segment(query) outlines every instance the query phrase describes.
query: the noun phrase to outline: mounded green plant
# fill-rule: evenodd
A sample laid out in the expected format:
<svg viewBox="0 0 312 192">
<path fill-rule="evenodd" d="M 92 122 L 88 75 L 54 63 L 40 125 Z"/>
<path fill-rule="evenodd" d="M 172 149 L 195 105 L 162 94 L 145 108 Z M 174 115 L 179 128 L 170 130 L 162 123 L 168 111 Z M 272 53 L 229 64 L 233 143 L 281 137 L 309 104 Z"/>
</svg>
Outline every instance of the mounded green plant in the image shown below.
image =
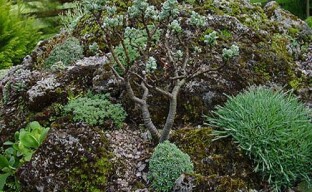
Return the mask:
<svg viewBox="0 0 312 192">
<path fill-rule="evenodd" d="M 312 166 L 312 136 L 311 111 L 290 94 L 272 90 L 264 87 L 252 87 L 236 96 L 229 96 L 228 100 L 224 106 L 218 106 L 214 118 L 207 119 L 211 125 L 219 127 L 214 133 L 218 139 L 226 137 L 232 137 L 239 145 L 253 160 L 255 164 L 255 171 L 260 172 L 269 183 L 274 191 L 279 191 L 283 188 L 289 187 L 297 181 L 303 180 L 310 181 Z"/>
<path fill-rule="evenodd" d="M 15 142 L 8 141 L 4 143 L 4 146 L 8 146 L 0 156 L 0 191 L 5 189 L 6 186 L 6 191 L 18 191 L 19 187 L 19 183 L 17 178 L 13 177 L 17 169 L 17 168 L 21 167 L 24 163 L 30 161 L 33 154 L 39 147 L 43 142 L 47 135 L 49 128 L 45 128 L 41 126 L 38 122 L 34 121 L 25 126 L 27 127 L 16 132 L 15 135 Z"/>
<path fill-rule="evenodd" d="M 304 21 L 307 23 L 310 28 L 312 28 L 312 17 L 311 16 L 309 17 Z"/>
<path fill-rule="evenodd" d="M 80 59 L 83 57 L 83 49 L 81 45 L 80 44 L 79 40 L 73 37 L 69 38 L 62 44 L 56 46 L 51 52 L 49 56 L 45 61 L 45 66 L 48 68 L 53 68 L 53 65 L 59 65 L 59 63 L 60 61 L 63 65 L 67 66 Z"/>
<path fill-rule="evenodd" d="M 15 64 L 19 64 L 24 56 L 32 50 L 35 46 L 40 37 L 38 30 L 34 26 L 35 21 L 31 18 L 23 18 L 20 14 L 19 6 L 18 9 L 13 9 L 11 4 L 6 0 L 0 0 L 0 69 L 4 69 L 9 67 Z"/>
<path fill-rule="evenodd" d="M 162 143 L 158 144 L 154 151 L 151 158 L 149 162 L 149 170 L 148 177 L 151 181 L 151 185 L 155 191 L 168 192 L 174 187 L 176 181 L 182 173 L 193 173 L 193 165 L 188 154 L 182 152 L 176 145 L 171 143 L 167 140 Z"/>
<path fill-rule="evenodd" d="M 120 128 L 123 124 L 126 117 L 126 113 L 120 104 L 114 104 L 109 101 L 107 94 L 97 94 L 93 95 L 90 91 L 86 96 L 77 98 L 69 101 L 69 102 L 64 108 L 65 113 L 73 113 L 73 120 L 77 122 L 81 121 L 87 123 L 91 125 L 103 125 L 106 120 L 112 120 L 114 125 Z"/>
</svg>

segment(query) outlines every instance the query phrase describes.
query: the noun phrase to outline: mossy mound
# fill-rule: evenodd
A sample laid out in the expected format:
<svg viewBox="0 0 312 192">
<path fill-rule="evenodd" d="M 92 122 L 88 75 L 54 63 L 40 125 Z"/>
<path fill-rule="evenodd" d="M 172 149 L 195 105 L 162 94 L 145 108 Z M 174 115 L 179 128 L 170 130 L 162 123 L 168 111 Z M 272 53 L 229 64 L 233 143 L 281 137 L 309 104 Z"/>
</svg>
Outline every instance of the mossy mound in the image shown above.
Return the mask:
<svg viewBox="0 0 312 192">
<path fill-rule="evenodd" d="M 24 165 L 17 171 L 17 175 L 21 184 L 22 191 L 60 191 L 106 191 L 111 177 L 115 172 L 112 160 L 113 156 L 110 150 L 109 143 L 101 131 L 82 124 L 63 124 L 51 128 L 49 135 L 44 143 L 33 156 L 30 162 Z"/>
<path fill-rule="evenodd" d="M 221 192 L 240 191 L 247 191 L 253 189 L 261 189 L 261 177 L 253 172 L 252 163 L 242 152 L 232 140 L 226 139 L 213 141 L 212 128 L 185 128 L 175 131 L 171 138 L 172 141 L 184 152 L 190 155 L 191 159 L 194 164 L 194 169 L 196 174 L 187 175 L 187 179 L 192 181 L 195 186 L 194 191 L 216 191 Z"/>
</svg>

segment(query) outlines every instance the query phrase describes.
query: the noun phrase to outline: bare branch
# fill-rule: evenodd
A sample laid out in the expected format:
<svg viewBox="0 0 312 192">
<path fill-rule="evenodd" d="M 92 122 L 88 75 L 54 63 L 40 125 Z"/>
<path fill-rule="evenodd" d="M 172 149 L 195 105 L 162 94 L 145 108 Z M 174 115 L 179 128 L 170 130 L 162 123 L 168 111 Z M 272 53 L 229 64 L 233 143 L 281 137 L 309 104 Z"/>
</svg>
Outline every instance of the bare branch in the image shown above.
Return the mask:
<svg viewBox="0 0 312 192">
<path fill-rule="evenodd" d="M 178 76 L 178 73 L 176 63 L 174 59 L 173 58 L 171 51 L 169 47 L 169 43 L 168 41 L 169 37 L 167 36 L 169 36 L 168 32 L 165 36 L 164 46 L 165 46 L 166 51 L 169 61 L 173 66 L 175 76 Z"/>
<path fill-rule="evenodd" d="M 143 98 L 141 99 L 146 101 L 149 93 L 149 91 L 144 82 L 142 80 L 141 85 L 142 89 L 143 87 L 144 92 L 142 97 Z"/>
<path fill-rule="evenodd" d="M 130 39 L 130 45 L 135 48 L 139 51 L 140 55 L 144 55 L 144 53 L 140 46 L 138 46 L 132 43 L 132 39 Z"/>
<path fill-rule="evenodd" d="M 116 71 L 114 67 L 110 66 L 112 67 L 110 67 L 112 71 L 117 78 L 118 79 L 124 81 L 124 78 L 119 75 L 117 71 Z"/>
<path fill-rule="evenodd" d="M 178 38 L 178 39 L 180 43 L 181 43 L 184 48 L 185 53 L 183 57 L 182 65 L 182 69 L 185 74 L 185 72 L 189 59 L 189 47 L 186 45 L 185 44 L 181 39 L 179 35 Z"/>
<path fill-rule="evenodd" d="M 108 46 L 110 51 L 112 55 L 114 60 L 117 64 L 122 70 L 124 73 L 126 70 L 124 66 L 116 55 L 114 50 L 113 49 L 112 45 L 109 41 L 108 43 Z"/>
<path fill-rule="evenodd" d="M 153 89 L 158 92 L 170 98 L 172 97 L 172 94 L 167 91 L 164 90 L 156 86 L 150 85 L 143 77 L 138 74 L 134 72 L 130 72 L 137 77 L 144 83 L 147 88 Z"/>
<path fill-rule="evenodd" d="M 130 97 L 134 102 L 142 106 L 143 104 L 144 106 L 144 102 L 143 100 L 138 98 L 139 97 L 136 97 L 132 88 L 131 84 L 127 78 L 125 85 L 126 83 L 126 87 Z"/>
<path fill-rule="evenodd" d="M 200 75 L 204 74 L 217 72 L 221 70 L 225 65 L 226 67 L 226 64 L 221 65 L 220 67 L 213 69 L 209 68 L 204 70 L 199 70 L 195 73 L 194 73 L 187 77 L 188 80 L 192 79 Z"/>
<path fill-rule="evenodd" d="M 130 59 L 128 50 L 125 44 L 124 38 L 118 33 L 116 33 L 120 39 L 120 42 L 124 50 L 126 57 L 126 59 L 129 66 L 130 64 Z"/>
</svg>

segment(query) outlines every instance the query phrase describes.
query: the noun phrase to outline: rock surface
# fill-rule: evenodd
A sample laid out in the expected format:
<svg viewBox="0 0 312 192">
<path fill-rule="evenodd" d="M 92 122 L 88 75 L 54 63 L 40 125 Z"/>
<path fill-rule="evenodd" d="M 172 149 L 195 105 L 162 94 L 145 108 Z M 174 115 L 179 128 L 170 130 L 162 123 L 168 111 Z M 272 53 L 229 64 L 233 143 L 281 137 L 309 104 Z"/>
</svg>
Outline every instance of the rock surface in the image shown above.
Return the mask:
<svg viewBox="0 0 312 192">
<path fill-rule="evenodd" d="M 147 177 L 147 168 L 148 160 L 151 155 L 151 149 L 150 147 L 151 143 L 143 136 L 147 133 L 137 130 L 131 130 L 127 128 L 122 130 L 107 131 L 106 136 L 109 140 L 111 142 L 111 146 L 116 157 L 115 161 L 119 161 L 122 162 L 122 167 L 117 168 L 116 173 L 116 177 L 114 182 L 115 186 L 109 190 L 113 191 L 121 191 L 125 192 L 136 191 L 149 191 L 144 187 L 148 184 Z"/>
<path fill-rule="evenodd" d="M 17 175 L 21 183 L 21 190 L 26 192 L 41 191 L 39 192 L 60 191 L 64 191 L 65 189 L 69 191 L 76 191 L 80 188 L 74 188 L 78 186 L 83 187 L 86 189 L 92 189 L 91 186 L 98 190 L 105 191 L 108 184 L 108 178 L 114 174 L 113 165 L 106 164 L 101 167 L 96 166 L 96 162 L 102 159 L 106 159 L 108 163 L 114 158 L 110 153 L 110 149 L 109 144 L 102 131 L 94 129 L 84 124 L 66 124 L 59 127 L 51 128 L 47 137 L 44 143 L 33 156 L 31 161 L 23 166 L 17 171 Z M 81 180 L 75 178 L 77 169 L 82 169 L 81 174 L 90 174 L 86 176 L 92 183 L 90 184 L 81 178 Z M 98 177 L 102 178 L 104 176 L 100 184 L 91 180 Z M 87 163 L 87 167 L 83 166 Z"/>
</svg>

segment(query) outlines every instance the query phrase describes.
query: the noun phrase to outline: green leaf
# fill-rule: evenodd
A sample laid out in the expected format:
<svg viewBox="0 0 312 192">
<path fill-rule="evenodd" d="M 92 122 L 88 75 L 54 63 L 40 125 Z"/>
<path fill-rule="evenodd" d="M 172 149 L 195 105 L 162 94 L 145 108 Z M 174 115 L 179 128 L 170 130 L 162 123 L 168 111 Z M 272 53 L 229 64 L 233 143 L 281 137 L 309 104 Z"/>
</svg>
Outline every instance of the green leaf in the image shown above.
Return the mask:
<svg viewBox="0 0 312 192">
<path fill-rule="evenodd" d="M 25 161 L 29 162 L 31 160 L 32 156 L 33 153 L 31 152 L 29 153 L 27 153 L 24 158 Z"/>
<path fill-rule="evenodd" d="M 46 137 L 48 133 L 49 129 L 50 128 L 44 128 L 42 131 L 39 139 L 39 143 L 42 144 L 42 143 Z"/>
<path fill-rule="evenodd" d="M 8 177 L 8 176 L 12 175 L 10 173 L 6 173 L 4 174 L 0 174 L 0 190 L 4 190 L 3 189 L 6 183 L 6 181 Z"/>
<path fill-rule="evenodd" d="M 21 144 L 25 146 L 26 147 L 31 148 L 35 148 L 36 150 L 39 146 L 40 145 L 36 138 L 34 137 L 29 133 L 24 133 L 22 134 L 21 132 L 20 136 L 20 140 Z"/>
<path fill-rule="evenodd" d="M 14 143 L 15 142 L 7 141 L 2 144 L 4 145 L 13 145 Z"/>
<path fill-rule="evenodd" d="M 5 154 L 9 155 L 9 156 L 13 155 L 16 151 L 13 147 L 14 146 L 10 147 L 5 150 Z"/>
<path fill-rule="evenodd" d="M 41 125 L 36 121 L 32 121 L 34 122 L 30 122 L 27 126 L 26 129 L 31 130 L 40 130 L 41 129 Z"/>
<path fill-rule="evenodd" d="M 5 156 L 1 155 L 0 156 L 0 169 L 4 169 L 2 168 L 10 166 L 9 162 Z"/>
</svg>

